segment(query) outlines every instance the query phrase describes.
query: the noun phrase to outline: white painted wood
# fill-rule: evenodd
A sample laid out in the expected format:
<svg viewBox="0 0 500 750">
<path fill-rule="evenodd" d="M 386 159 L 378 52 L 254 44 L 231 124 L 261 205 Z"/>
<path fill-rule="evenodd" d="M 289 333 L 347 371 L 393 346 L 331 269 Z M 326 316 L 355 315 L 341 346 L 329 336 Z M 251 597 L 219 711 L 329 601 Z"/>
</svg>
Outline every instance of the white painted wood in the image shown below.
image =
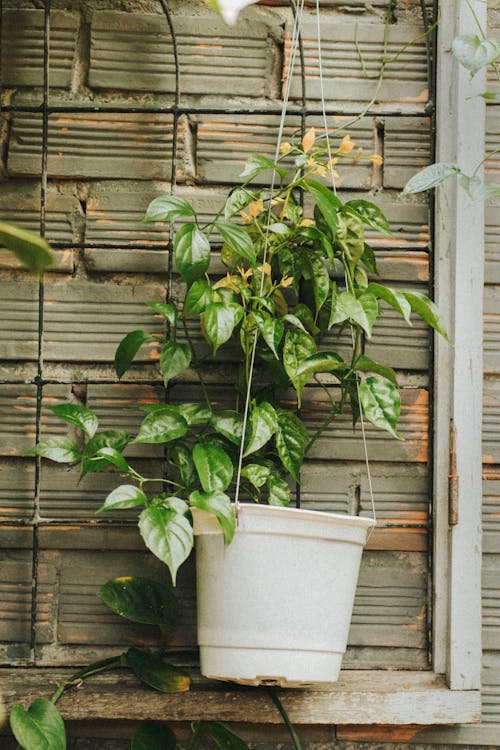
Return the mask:
<svg viewBox="0 0 500 750">
<path fill-rule="evenodd" d="M 482 318 L 484 243 L 484 204 L 480 201 L 473 202 L 453 177 L 437 190 L 435 296 L 437 303 L 446 314 L 452 346 L 437 340 L 436 349 L 435 458 L 435 537 L 434 544 L 435 578 L 434 621 L 435 671 L 446 672 L 451 689 L 472 689 L 480 686 L 481 640 L 481 604 L 480 595 L 481 539 L 480 533 L 481 481 Z M 467 2 L 444 0 L 439 4 L 443 21 L 439 26 L 438 41 L 437 161 L 458 163 L 465 174 L 472 175 L 484 157 L 485 102 L 476 95 L 485 90 L 485 76 L 481 71 L 472 79 L 467 71 L 455 61 L 451 51 L 452 40 L 456 35 L 480 33 Z M 454 425 L 456 440 L 456 469 L 459 477 L 457 503 L 458 523 L 448 530 L 449 428 Z M 472 0 L 472 6 L 480 24 L 486 29 L 486 3 Z"/>
<path fill-rule="evenodd" d="M 447 688 L 444 679 L 429 672 L 369 671 L 343 671 L 337 684 L 322 690 L 280 690 L 278 694 L 293 724 L 378 724 L 421 725 L 478 722 L 480 718 L 480 695 L 478 691 L 452 691 Z M 96 676 L 86 680 L 83 688 L 68 691 L 57 704 L 64 718 L 70 720 L 132 720 L 161 719 L 167 721 L 216 720 L 263 724 L 278 724 L 282 721 L 265 688 L 239 688 L 229 684 L 204 682 L 193 687 L 189 692 L 165 695 L 141 686 L 135 678 L 122 672 Z M 52 694 L 55 684 L 69 677 L 69 671 L 53 669 L 23 671 L 0 669 L 0 678 L 7 707 L 20 700 L 26 705 L 36 698 Z"/>
</svg>

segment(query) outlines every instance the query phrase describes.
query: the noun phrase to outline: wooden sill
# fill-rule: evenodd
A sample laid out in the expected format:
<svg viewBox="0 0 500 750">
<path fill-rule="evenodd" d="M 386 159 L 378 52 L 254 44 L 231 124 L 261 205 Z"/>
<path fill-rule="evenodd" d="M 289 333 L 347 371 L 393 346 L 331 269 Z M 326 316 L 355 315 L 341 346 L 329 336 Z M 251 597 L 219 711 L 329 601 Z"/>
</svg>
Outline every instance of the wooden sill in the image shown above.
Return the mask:
<svg viewBox="0 0 500 750">
<path fill-rule="evenodd" d="M 326 689 L 307 689 L 279 690 L 278 694 L 293 724 L 373 725 L 446 724 L 480 722 L 480 691 L 453 691 L 447 688 L 442 676 L 427 672 L 381 671 L 353 671 L 342 671 L 339 681 Z M 68 690 L 57 704 L 65 720 L 136 720 L 161 719 L 167 721 L 190 721 L 198 719 L 265 724 L 278 724 L 282 721 L 265 688 L 250 688 L 196 678 L 189 693 L 163 694 L 141 686 L 133 676 L 123 670 L 103 675 L 97 675 L 87 679 L 83 687 Z M 26 706 L 37 698 L 50 696 L 57 684 L 71 675 L 72 671 L 53 668 L 30 668 L 4 669 L 0 670 L 1 692 L 8 705 L 19 701 Z"/>
</svg>

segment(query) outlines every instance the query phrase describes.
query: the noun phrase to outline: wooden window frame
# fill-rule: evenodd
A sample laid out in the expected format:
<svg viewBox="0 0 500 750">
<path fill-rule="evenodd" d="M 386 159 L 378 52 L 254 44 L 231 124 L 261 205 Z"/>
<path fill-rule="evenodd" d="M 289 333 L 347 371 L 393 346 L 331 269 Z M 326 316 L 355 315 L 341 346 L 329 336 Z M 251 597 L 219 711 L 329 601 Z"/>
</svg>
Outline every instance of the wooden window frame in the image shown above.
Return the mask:
<svg viewBox="0 0 500 750">
<path fill-rule="evenodd" d="M 435 192 L 435 299 L 445 318 L 451 344 L 437 338 L 435 346 L 434 460 L 432 669 L 428 671 L 344 670 L 337 684 L 327 689 L 281 691 L 281 700 L 294 724 L 371 725 L 375 724 L 420 725 L 467 723 L 480 721 L 481 625 L 481 483 L 482 309 L 484 253 L 484 207 L 481 201 L 473 202 L 452 178 Z M 196 679 L 192 692 L 166 696 L 140 687 L 133 678 L 120 673 L 97 676 L 86 683 L 84 691 L 68 691 L 58 704 L 67 720 L 121 721 L 160 718 L 166 721 L 188 721 L 201 718 L 261 724 L 280 724 L 281 719 L 265 691 Z M 450 46 L 455 35 L 478 32 L 468 5 L 450 0 L 440 0 L 441 22 L 437 36 L 437 161 L 456 162 L 470 175 L 484 158 L 484 100 L 476 95 L 485 89 L 485 75 L 477 74 L 474 78 L 454 60 Z M 40 696 L 41 689 L 70 675 L 69 669 L 0 669 L 0 681 L 7 687 L 6 696 L 9 701 L 22 700 L 24 704 Z M 478 20 L 486 29 L 486 3 L 477 9 Z"/>
</svg>

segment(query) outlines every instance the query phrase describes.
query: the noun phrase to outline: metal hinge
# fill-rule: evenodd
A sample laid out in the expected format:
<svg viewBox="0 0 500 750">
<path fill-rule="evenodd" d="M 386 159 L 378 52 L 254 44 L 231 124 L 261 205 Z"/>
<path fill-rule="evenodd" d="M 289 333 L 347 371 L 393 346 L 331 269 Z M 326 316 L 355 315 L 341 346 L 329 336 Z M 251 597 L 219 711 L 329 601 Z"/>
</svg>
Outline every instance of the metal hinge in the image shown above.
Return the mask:
<svg viewBox="0 0 500 750">
<path fill-rule="evenodd" d="M 458 495 L 459 477 L 456 468 L 456 431 L 453 421 L 450 422 L 450 443 L 449 441 L 450 450 L 448 484 L 448 522 L 450 526 L 456 525 L 458 522 Z"/>
</svg>

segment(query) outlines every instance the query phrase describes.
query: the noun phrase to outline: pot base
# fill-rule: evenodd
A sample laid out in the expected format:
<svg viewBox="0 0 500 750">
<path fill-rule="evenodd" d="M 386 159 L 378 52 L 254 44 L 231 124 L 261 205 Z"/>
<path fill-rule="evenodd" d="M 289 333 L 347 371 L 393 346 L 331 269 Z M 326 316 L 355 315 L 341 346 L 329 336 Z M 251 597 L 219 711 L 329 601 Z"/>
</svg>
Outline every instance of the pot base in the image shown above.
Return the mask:
<svg viewBox="0 0 500 750">
<path fill-rule="evenodd" d="M 235 648 L 213 646 L 202 646 L 200 650 L 200 662 L 202 674 L 211 679 L 234 682 L 238 684 L 254 686 L 265 685 L 286 688 L 303 688 L 334 683 L 339 677 L 343 653 L 319 651 L 307 651 L 267 649 Z M 266 674 L 262 674 L 262 664 L 266 664 Z"/>
</svg>

